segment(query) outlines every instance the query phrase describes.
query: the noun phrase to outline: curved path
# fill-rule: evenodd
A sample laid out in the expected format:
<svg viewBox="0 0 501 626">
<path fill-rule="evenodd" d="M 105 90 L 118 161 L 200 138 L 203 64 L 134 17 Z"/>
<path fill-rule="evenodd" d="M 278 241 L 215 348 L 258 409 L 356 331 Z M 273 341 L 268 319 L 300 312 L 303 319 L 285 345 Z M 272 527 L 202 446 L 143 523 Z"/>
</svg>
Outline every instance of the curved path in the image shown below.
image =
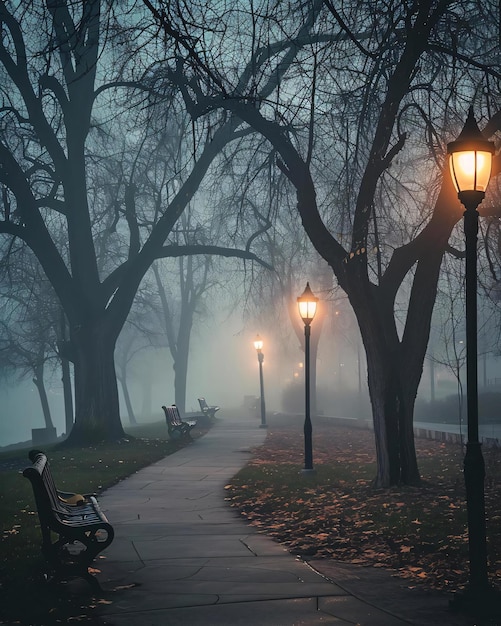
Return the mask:
<svg viewBox="0 0 501 626">
<path fill-rule="evenodd" d="M 231 478 L 250 458 L 251 448 L 264 442 L 266 430 L 258 428 L 257 419 L 221 417 L 209 433 L 189 446 L 142 470 L 102 494 L 100 501 L 115 529 L 115 539 L 98 563 L 102 585 L 109 590 L 108 603 L 100 604 L 97 611 L 103 623 L 118 626 L 202 626 L 214 625 L 283 626 L 324 624 L 374 626 L 397 626 L 405 624 L 447 624 L 450 617 L 441 598 L 435 620 L 430 621 L 430 604 L 426 601 L 424 621 L 410 621 L 409 611 L 416 617 L 411 604 L 398 598 L 397 584 L 385 573 L 332 563 L 326 577 L 244 522 L 226 502 L 224 488 Z M 414 600 L 416 607 L 423 605 L 423 597 Z M 360 594 L 364 589 L 368 596 L 363 601 Z M 463 624 L 462 620 L 449 623 Z"/>
</svg>

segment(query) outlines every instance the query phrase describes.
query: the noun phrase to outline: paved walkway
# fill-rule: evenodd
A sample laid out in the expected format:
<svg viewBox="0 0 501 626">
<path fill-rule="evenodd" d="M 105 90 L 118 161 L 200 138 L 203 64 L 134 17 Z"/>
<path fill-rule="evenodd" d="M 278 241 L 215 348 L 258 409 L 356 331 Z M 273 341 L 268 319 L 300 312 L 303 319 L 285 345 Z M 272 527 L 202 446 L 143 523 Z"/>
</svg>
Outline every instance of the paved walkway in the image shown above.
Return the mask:
<svg viewBox="0 0 501 626">
<path fill-rule="evenodd" d="M 250 449 L 264 441 L 266 430 L 258 428 L 257 419 L 221 417 L 208 434 L 178 452 L 144 469 L 105 492 L 99 499 L 115 529 L 115 540 L 98 563 L 102 585 L 109 591 L 107 602 L 96 608 L 103 622 L 115 626 L 206 626 L 210 625 L 289 626 L 326 624 L 371 626 L 432 625 L 466 625 L 470 623 L 447 612 L 447 600 L 442 596 L 410 591 L 384 571 L 327 561 L 303 562 L 244 522 L 224 500 L 224 486 L 251 456 Z"/>
</svg>

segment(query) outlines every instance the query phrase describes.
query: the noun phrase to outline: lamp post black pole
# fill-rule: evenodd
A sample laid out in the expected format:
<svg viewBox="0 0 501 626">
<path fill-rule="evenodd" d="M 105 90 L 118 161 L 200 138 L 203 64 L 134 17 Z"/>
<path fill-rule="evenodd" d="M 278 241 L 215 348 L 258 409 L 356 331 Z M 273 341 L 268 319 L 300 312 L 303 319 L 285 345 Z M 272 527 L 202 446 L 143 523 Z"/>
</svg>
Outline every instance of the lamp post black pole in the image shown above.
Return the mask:
<svg viewBox="0 0 501 626">
<path fill-rule="evenodd" d="M 265 401 L 264 392 L 263 367 L 264 355 L 259 349 L 258 351 L 259 372 L 260 380 L 260 389 L 261 419 L 261 423 L 260 428 L 267 428 L 266 417 Z"/>
<path fill-rule="evenodd" d="M 305 411 L 304 434 L 304 444 L 305 448 L 304 455 L 304 471 L 313 471 L 312 431 L 312 426 L 310 414 L 310 340 L 311 328 L 309 324 L 305 324 L 304 330 L 305 332 Z"/>
<path fill-rule="evenodd" d="M 495 152 L 494 143 L 486 140 L 480 131 L 471 107 L 466 122 L 457 140 L 449 143 L 447 147 L 451 177 L 461 202 L 465 206 L 464 221 L 466 264 L 466 337 L 468 438 L 464 463 L 468 528 L 469 566 L 469 584 L 465 591 L 456 595 L 451 604 L 453 609 L 465 610 L 478 616 L 499 616 L 501 612 L 501 600 L 499 592 L 489 585 L 487 567 L 486 525 L 484 484 L 485 478 L 485 466 L 479 438 L 478 390 L 477 309 L 477 240 L 479 215 L 477 209 L 484 198 L 491 174 L 492 159 Z"/>
<path fill-rule="evenodd" d="M 464 463 L 464 470 L 467 506 L 469 553 L 469 585 L 471 594 L 485 593 L 489 588 L 487 565 L 486 528 L 484 484 L 485 474 L 485 466 L 479 439 L 477 342 L 477 254 L 478 214 L 477 208 L 484 195 L 466 191 L 459 194 L 461 201 L 466 209 L 464 215 L 464 226 L 466 253 L 466 334 L 467 402 L 468 438 Z"/>
</svg>

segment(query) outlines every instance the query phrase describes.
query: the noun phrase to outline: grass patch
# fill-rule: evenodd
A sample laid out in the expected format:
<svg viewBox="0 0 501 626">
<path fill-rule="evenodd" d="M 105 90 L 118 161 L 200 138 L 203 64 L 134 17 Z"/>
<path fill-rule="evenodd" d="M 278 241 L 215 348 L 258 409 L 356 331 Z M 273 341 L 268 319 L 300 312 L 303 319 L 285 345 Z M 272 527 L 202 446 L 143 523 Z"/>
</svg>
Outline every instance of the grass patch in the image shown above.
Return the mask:
<svg viewBox="0 0 501 626">
<path fill-rule="evenodd" d="M 35 615 L 30 613 L 33 607 L 19 605 L 18 595 L 38 593 L 35 583 L 40 583 L 44 565 L 40 552 L 41 539 L 33 493 L 30 482 L 21 475 L 21 468 L 29 466 L 28 449 L 9 451 L 0 455 L 0 623 L 53 623 L 44 617 L 42 622 L 36 622 L 36 611 L 45 614 L 41 607 L 35 608 Z M 177 441 L 169 441 L 165 421 L 127 427 L 127 433 L 132 435 L 131 440 L 82 448 L 65 448 L 57 445 L 44 447 L 58 489 L 81 493 L 97 493 L 113 485 L 142 468 L 171 454 L 187 444 Z M 206 429 L 195 428 L 191 433 L 194 438 L 205 433 Z M 24 618 L 18 614 L 24 612 L 28 613 Z M 49 597 L 48 602 L 54 603 L 55 599 Z M 46 598 L 39 598 L 43 605 Z M 55 607 L 44 607 L 51 611 Z"/>
<path fill-rule="evenodd" d="M 375 472 L 373 435 L 368 431 L 339 428 L 319 419 L 315 424 L 313 448 L 316 474 L 302 475 L 303 439 L 301 431 L 289 429 L 270 429 L 265 444 L 256 450 L 251 463 L 236 475 L 227 489 L 228 499 L 250 523 L 281 542 L 293 553 L 306 558 L 327 558 L 357 564 L 389 568 L 411 585 L 422 582 L 430 588 L 455 591 L 467 584 L 468 568 L 467 524 L 461 446 L 426 440 L 416 440 L 417 451 L 423 482 L 419 487 L 402 487 L 385 490 L 373 489 L 372 482 Z M 501 485 L 501 450 L 491 448 L 483 450 L 486 463 L 486 508 L 488 540 L 489 570 L 492 581 L 501 587 L 501 501 L 498 496 Z"/>
</svg>

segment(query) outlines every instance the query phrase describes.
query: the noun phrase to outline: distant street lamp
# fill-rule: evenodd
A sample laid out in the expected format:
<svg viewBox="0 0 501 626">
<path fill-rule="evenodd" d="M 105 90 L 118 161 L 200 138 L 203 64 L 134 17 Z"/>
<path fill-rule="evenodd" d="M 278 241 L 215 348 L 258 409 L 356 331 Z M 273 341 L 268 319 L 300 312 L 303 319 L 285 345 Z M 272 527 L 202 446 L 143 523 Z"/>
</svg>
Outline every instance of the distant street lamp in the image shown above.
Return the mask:
<svg viewBox="0 0 501 626">
<path fill-rule="evenodd" d="M 260 389 L 261 420 L 260 428 L 267 428 L 266 419 L 265 399 L 264 394 L 263 368 L 264 354 L 262 353 L 263 343 L 262 339 L 257 335 L 254 342 L 254 346 L 257 352 L 258 359 L 259 365 Z"/>
<path fill-rule="evenodd" d="M 458 198 L 465 207 L 464 224 L 466 259 L 466 360 L 467 386 L 467 426 L 468 438 L 464 463 L 467 509 L 469 546 L 469 585 L 464 594 L 457 595 L 451 605 L 470 610 L 489 611 L 495 594 L 488 581 L 487 566 L 486 529 L 484 486 L 485 466 L 479 439 L 477 349 L 477 254 L 478 214 L 477 208 L 484 198 L 490 175 L 494 143 L 485 140 L 477 125 L 471 108 L 466 123 L 457 140 L 448 144 L 449 163 L 452 179 L 458 193 Z"/>
<path fill-rule="evenodd" d="M 305 448 L 304 457 L 304 472 L 313 472 L 312 429 L 312 425 L 310 415 L 310 344 L 311 324 L 316 314 L 318 299 L 312 292 L 308 281 L 306 287 L 301 296 L 297 298 L 299 313 L 304 323 L 305 341 L 305 411 L 304 434 L 304 444 Z"/>
</svg>

